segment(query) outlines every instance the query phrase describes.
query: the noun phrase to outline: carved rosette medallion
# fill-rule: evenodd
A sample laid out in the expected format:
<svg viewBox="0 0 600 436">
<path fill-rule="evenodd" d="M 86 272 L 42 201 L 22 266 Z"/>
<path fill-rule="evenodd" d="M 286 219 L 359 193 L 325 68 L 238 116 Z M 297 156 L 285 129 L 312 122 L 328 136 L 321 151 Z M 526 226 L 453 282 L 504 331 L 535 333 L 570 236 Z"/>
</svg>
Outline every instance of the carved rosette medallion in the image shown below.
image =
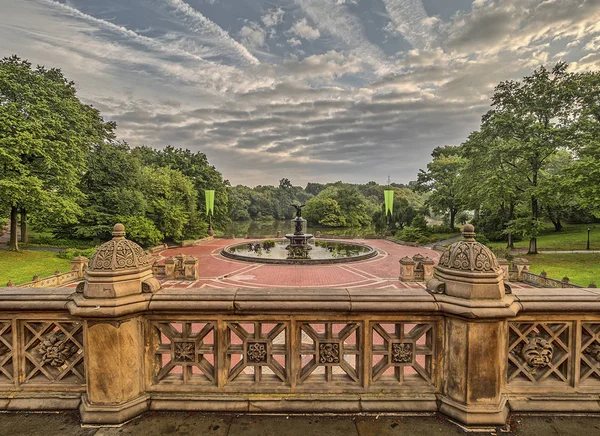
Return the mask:
<svg viewBox="0 0 600 436">
<path fill-rule="evenodd" d="M 340 344 L 337 342 L 321 342 L 319 345 L 319 362 L 322 364 L 335 364 L 340 363 Z"/>
<path fill-rule="evenodd" d="M 411 343 L 392 343 L 391 356 L 391 363 L 398 364 L 407 364 L 412 363 L 413 359 L 414 351 L 414 345 Z"/>
<path fill-rule="evenodd" d="M 65 334 L 60 332 L 53 332 L 46 335 L 38 346 L 37 351 L 41 356 L 41 365 L 49 364 L 54 367 L 62 367 L 68 359 L 79 351 L 79 347 L 73 344 Z"/>
<path fill-rule="evenodd" d="M 174 361 L 178 363 L 194 362 L 196 353 L 195 346 L 195 342 L 174 342 L 174 351 L 173 353 Z"/>
<path fill-rule="evenodd" d="M 547 340 L 537 336 L 533 336 L 527 338 L 527 343 L 524 344 L 521 351 L 521 356 L 530 368 L 531 368 L 530 373 L 535 374 L 537 370 L 548 366 L 551 364 L 553 356 L 553 345 Z"/>
<path fill-rule="evenodd" d="M 250 363 L 262 363 L 266 362 L 267 358 L 267 346 L 265 342 L 247 342 L 247 358 Z"/>
</svg>

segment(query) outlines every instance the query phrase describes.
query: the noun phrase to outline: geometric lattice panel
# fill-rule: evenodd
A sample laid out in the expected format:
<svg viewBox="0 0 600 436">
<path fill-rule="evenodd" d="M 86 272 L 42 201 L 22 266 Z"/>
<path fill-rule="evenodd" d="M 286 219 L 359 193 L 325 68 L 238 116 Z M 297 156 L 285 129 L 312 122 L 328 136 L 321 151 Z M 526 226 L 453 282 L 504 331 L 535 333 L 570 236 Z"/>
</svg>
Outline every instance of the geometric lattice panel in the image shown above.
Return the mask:
<svg viewBox="0 0 600 436">
<path fill-rule="evenodd" d="M 23 383 L 58 383 L 81 384 L 85 382 L 83 335 L 83 326 L 81 322 L 59 321 L 22 321 L 20 325 L 21 331 L 20 339 L 24 355 Z"/>
<path fill-rule="evenodd" d="M 0 383 L 9 382 L 14 382 L 13 367 L 13 357 L 12 334 L 12 321 L 8 320 L 6 321 L 0 321 Z"/>
<path fill-rule="evenodd" d="M 289 354 L 287 350 L 287 333 L 290 325 L 285 322 L 276 323 L 272 322 L 249 321 L 245 322 L 226 322 L 227 356 L 226 366 L 227 370 L 227 383 L 234 383 L 289 384 L 288 370 L 289 366 Z"/>
<path fill-rule="evenodd" d="M 192 322 L 153 322 L 155 366 L 155 383 L 170 384 L 216 384 L 215 355 L 215 322 L 192 321 Z"/>
<path fill-rule="evenodd" d="M 360 385 L 362 380 L 360 346 L 362 323 L 357 322 L 345 323 L 328 322 L 322 323 L 305 322 L 299 324 L 301 345 L 300 354 L 302 365 L 299 379 L 299 383 L 343 383 L 347 385 L 356 384 Z"/>
<path fill-rule="evenodd" d="M 556 384 L 571 385 L 571 379 L 572 326 L 572 322 L 555 322 L 549 322 L 509 323 L 508 383 L 523 383 L 536 386 L 542 384 Z"/>
<path fill-rule="evenodd" d="M 434 352 L 434 323 L 407 323 L 372 323 L 371 335 L 372 345 L 372 357 L 373 361 L 371 375 L 373 383 L 401 384 L 418 383 L 430 385 L 434 383 L 432 379 Z"/>
<path fill-rule="evenodd" d="M 581 343 L 580 366 L 580 383 L 600 383 L 600 323 L 592 323 L 582 322 L 581 327 Z"/>
</svg>

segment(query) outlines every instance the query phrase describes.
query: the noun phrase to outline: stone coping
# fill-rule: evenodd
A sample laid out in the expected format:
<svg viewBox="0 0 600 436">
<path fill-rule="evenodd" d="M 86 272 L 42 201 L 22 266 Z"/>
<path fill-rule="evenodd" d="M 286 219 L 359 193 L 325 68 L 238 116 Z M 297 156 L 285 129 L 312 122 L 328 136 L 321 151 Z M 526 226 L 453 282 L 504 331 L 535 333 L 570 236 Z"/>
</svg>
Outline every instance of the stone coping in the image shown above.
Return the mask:
<svg viewBox="0 0 600 436">
<path fill-rule="evenodd" d="M 223 312 L 235 314 L 249 314 L 295 312 L 305 313 L 326 312 L 360 313 L 365 312 L 390 313 L 407 312 L 447 313 L 470 318 L 499 317 L 510 317 L 522 312 L 553 312 L 557 313 L 578 312 L 600 312 L 600 288 L 551 288 L 517 289 L 502 300 L 467 300 L 440 294 L 432 294 L 422 289 L 381 289 L 273 288 L 259 289 L 237 288 L 208 289 L 194 288 L 164 288 L 153 294 L 144 294 L 141 311 L 186 313 L 193 312 Z M 67 304 L 81 298 L 79 294 L 74 294 L 74 288 L 13 288 L 0 288 L 0 310 L 21 311 L 68 311 Z M 105 301 L 95 303 L 94 299 L 85 299 L 86 305 L 104 305 Z M 114 299 L 115 306 L 119 304 L 118 299 Z"/>
</svg>

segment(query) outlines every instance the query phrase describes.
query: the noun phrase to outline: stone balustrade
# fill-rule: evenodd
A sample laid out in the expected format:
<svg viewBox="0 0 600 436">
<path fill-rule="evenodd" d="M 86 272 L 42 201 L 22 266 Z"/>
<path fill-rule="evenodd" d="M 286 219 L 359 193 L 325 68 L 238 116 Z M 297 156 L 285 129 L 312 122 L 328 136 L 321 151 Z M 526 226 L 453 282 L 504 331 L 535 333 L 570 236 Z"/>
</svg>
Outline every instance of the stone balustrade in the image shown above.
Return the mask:
<svg viewBox="0 0 600 436">
<path fill-rule="evenodd" d="M 92 257 L 85 281 L 76 288 L 0 289 L 0 406 L 6 410 L 50 410 L 79 408 L 84 424 L 118 424 L 149 410 L 178 410 L 275 413 L 340 412 L 440 412 L 468 426 L 505 424 L 509 411 L 600 412 L 600 289 L 516 289 L 507 294 L 502 271 L 491 252 L 474 241 L 472 228 L 465 226 L 465 240 L 452 245 L 442 256 L 427 289 L 244 289 L 162 288 L 152 275 L 150 260 L 132 242 L 125 240 L 123 228 L 116 226 L 113 238 Z"/>
</svg>

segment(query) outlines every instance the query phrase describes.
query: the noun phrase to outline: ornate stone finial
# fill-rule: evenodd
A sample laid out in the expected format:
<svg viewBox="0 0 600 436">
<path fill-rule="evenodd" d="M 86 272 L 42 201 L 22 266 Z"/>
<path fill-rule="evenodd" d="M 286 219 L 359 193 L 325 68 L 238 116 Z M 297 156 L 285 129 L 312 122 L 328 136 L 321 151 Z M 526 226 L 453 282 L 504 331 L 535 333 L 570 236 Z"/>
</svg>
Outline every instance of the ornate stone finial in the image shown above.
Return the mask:
<svg viewBox="0 0 600 436">
<path fill-rule="evenodd" d="M 112 231 L 113 239 L 124 239 L 126 234 L 124 225 L 120 223 L 116 223 Z"/>
<path fill-rule="evenodd" d="M 476 233 L 475 232 L 474 226 L 471 224 L 466 224 L 463 228 L 462 234 L 465 241 L 469 241 L 470 242 L 475 240 Z"/>
</svg>

